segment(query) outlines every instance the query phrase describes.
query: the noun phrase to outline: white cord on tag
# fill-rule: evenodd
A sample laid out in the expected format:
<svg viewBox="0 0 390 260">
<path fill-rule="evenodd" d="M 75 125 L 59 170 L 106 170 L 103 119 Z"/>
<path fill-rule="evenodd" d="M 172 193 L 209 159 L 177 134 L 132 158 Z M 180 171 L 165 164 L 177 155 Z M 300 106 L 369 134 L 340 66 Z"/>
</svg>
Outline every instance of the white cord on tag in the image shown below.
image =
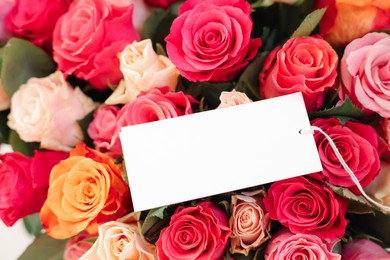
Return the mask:
<svg viewBox="0 0 390 260">
<path fill-rule="evenodd" d="M 374 200 L 366 194 L 364 190 L 359 181 L 352 170 L 349 167 L 343 158 L 338 149 L 336 145 L 330 136 L 327 134 L 320 128 L 316 126 L 311 126 L 311 128 L 309 129 L 301 129 L 298 133 L 305 134 L 314 134 L 314 131 L 317 131 L 324 135 L 325 137 L 328 141 L 336 155 L 336 156 L 340 162 L 343 167 L 349 175 L 354 183 L 357 187 L 361 193 L 363 197 L 376 206 L 385 211 L 390 212 L 390 207 L 382 204 Z"/>
</svg>

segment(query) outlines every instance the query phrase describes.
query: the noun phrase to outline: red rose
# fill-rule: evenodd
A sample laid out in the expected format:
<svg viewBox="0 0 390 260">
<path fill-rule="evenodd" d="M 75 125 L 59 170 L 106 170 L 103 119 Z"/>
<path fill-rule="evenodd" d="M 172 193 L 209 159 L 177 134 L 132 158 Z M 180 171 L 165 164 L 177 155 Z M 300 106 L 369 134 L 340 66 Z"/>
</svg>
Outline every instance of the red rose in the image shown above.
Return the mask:
<svg viewBox="0 0 390 260">
<path fill-rule="evenodd" d="M 31 158 L 17 152 L 7 153 L 0 156 L 0 217 L 7 226 L 11 226 L 19 219 L 34 213 L 39 212 L 46 198 L 49 184 L 49 178 L 50 172 L 54 165 L 60 161 L 68 157 L 68 153 L 48 151 L 46 152 L 36 151 L 35 156 Z"/>
<path fill-rule="evenodd" d="M 22 38 L 31 42 L 38 46 L 43 47 L 48 50 L 51 50 L 53 31 L 58 19 L 68 10 L 71 0 L 16 0 L 14 7 L 11 10 L 6 17 L 6 27 L 14 36 Z"/>
<path fill-rule="evenodd" d="M 162 8 L 167 8 L 172 4 L 179 1 L 180 0 L 145 0 L 145 2 L 152 6 Z"/>
<path fill-rule="evenodd" d="M 344 234 L 347 222 L 344 216 L 346 213 L 348 202 L 347 200 L 337 195 L 323 183 L 313 178 L 300 176 L 275 182 L 269 187 L 268 196 L 263 199 L 263 201 L 271 219 L 277 220 L 283 225 L 289 228 L 292 233 L 312 234 L 324 239 L 328 239 L 341 238 Z"/>
<path fill-rule="evenodd" d="M 68 75 L 73 74 L 77 77 L 87 80 L 97 89 L 104 89 L 110 84 L 117 84 L 122 77 L 119 67 L 119 60 L 116 55 L 128 44 L 141 39 L 134 28 L 132 20 L 133 16 L 134 3 L 127 6 L 117 6 L 110 1 L 102 0 L 75 0 L 71 5 L 68 12 L 60 18 L 54 30 L 53 41 L 54 59 L 58 64 L 59 69 Z"/>
<path fill-rule="evenodd" d="M 192 96 L 186 95 L 182 92 L 170 92 L 169 87 L 162 87 L 160 88 L 154 88 L 146 92 L 140 93 L 133 102 L 129 103 L 122 107 L 117 116 L 117 126 L 116 131 L 112 137 L 110 152 L 115 156 L 121 155 L 122 151 L 119 138 L 119 134 L 121 127 L 172 118 L 193 113 L 191 103 L 198 103 Z"/>
<path fill-rule="evenodd" d="M 326 41 L 319 37 L 311 36 L 294 38 L 287 41 L 282 47 L 278 47 L 271 52 L 267 57 L 264 63 L 263 70 L 260 74 L 260 89 L 261 95 L 265 98 L 271 98 L 301 91 L 303 95 L 306 107 L 309 112 L 314 111 L 321 107 L 323 103 L 325 95 L 328 91 L 335 89 L 336 84 L 338 57 L 335 51 Z"/>
<path fill-rule="evenodd" d="M 178 207 L 170 221 L 170 225 L 162 230 L 156 243 L 158 254 L 158 258 L 162 260 L 167 259 L 220 259 L 228 245 L 228 241 L 230 233 L 226 214 L 219 208 L 211 202 L 203 202 L 195 206 L 186 208 Z"/>
<path fill-rule="evenodd" d="M 347 164 L 354 173 L 362 186 L 365 187 L 370 184 L 373 179 L 378 175 L 380 168 L 380 161 L 378 153 L 378 138 L 374 129 L 370 126 L 364 124 L 348 121 L 342 126 L 340 121 L 334 117 L 327 119 L 317 119 L 312 122 L 312 125 L 317 126 L 329 135 L 334 141 Z M 321 133 L 317 132 L 314 135 L 323 168 L 323 174 L 328 182 L 335 185 L 349 188 L 356 194 L 360 193 L 349 175 L 344 169 L 333 151 L 329 143 Z"/>
<path fill-rule="evenodd" d="M 191 81 L 201 81 L 222 82 L 229 81 L 235 78 L 242 69 L 247 66 L 249 61 L 253 59 L 261 45 L 261 39 L 251 39 L 250 36 L 252 30 L 251 7 L 247 1 L 241 0 L 205 0 L 201 1 L 195 0 L 188 0 L 179 8 L 179 16 L 174 20 L 169 34 L 166 38 L 168 56 L 184 77 Z"/>
</svg>

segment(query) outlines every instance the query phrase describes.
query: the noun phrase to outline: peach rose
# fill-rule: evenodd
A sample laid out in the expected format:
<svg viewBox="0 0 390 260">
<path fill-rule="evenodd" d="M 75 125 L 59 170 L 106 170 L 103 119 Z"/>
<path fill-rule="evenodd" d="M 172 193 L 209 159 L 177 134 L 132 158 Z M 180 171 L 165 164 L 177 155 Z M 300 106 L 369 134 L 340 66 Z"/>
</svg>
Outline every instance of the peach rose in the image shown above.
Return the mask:
<svg viewBox="0 0 390 260">
<path fill-rule="evenodd" d="M 79 88 L 74 88 L 67 82 L 66 82 L 62 73 L 58 71 L 44 78 L 31 78 L 14 93 L 11 99 L 11 110 L 8 119 L 8 126 L 16 131 L 24 142 L 40 142 L 41 148 L 56 150 L 68 151 L 84 138 L 80 127 L 77 122 L 94 109 L 95 105 L 91 98 L 87 97 Z"/>
<path fill-rule="evenodd" d="M 230 92 L 226 91 L 224 91 L 220 94 L 220 98 L 219 98 L 221 102 L 219 106 L 216 108 L 222 108 L 232 106 L 249 103 L 253 102 L 252 100 L 248 98 L 246 94 L 235 90 L 234 89 Z"/>
<path fill-rule="evenodd" d="M 381 169 L 379 175 L 371 182 L 369 186 L 366 187 L 366 191 L 370 194 L 373 195 L 376 200 L 385 205 L 390 207 L 390 162 L 381 161 Z"/>
<path fill-rule="evenodd" d="M 0 80 L 0 111 L 7 110 L 10 106 L 10 100 L 8 96 L 5 92 L 3 86 L 1 82 L 1 78 Z"/>
<path fill-rule="evenodd" d="M 97 233 L 98 225 L 122 216 L 129 210 L 131 210 L 131 204 L 129 188 L 123 179 L 119 167 L 108 157 L 94 150 L 87 148 L 85 144 L 80 143 L 72 150 L 69 158 L 62 161 L 51 170 L 48 195 L 40 213 L 41 222 L 48 235 L 57 239 L 63 239 L 71 237 L 79 233 L 84 230 L 91 234 Z"/>
<path fill-rule="evenodd" d="M 265 242 L 270 236 L 268 232 L 270 228 L 270 221 L 268 213 L 265 209 L 262 199 L 265 194 L 265 190 L 256 190 L 258 191 L 247 192 L 243 192 L 239 195 L 233 195 L 231 205 L 231 216 L 229 222 L 230 228 L 232 232 L 230 236 L 230 243 L 231 247 L 230 251 L 233 253 L 240 253 L 247 256 L 250 250 L 259 246 Z"/>
<path fill-rule="evenodd" d="M 117 221 L 113 221 L 105 223 L 99 226 L 99 237 L 90 250 L 83 255 L 79 260 L 92 260 L 99 259 L 103 260 L 118 259 L 151 260 L 157 259 L 156 250 L 155 246 L 147 242 L 143 237 L 140 230 L 140 224 L 138 221 L 140 216 L 140 212 L 132 213 L 125 217 Z"/>
<path fill-rule="evenodd" d="M 126 46 L 120 55 L 120 69 L 124 76 L 124 81 L 122 81 L 105 103 L 108 104 L 126 104 L 132 102 L 137 97 L 140 92 L 149 90 L 156 87 L 168 86 L 171 91 L 175 91 L 178 80 L 179 72 L 169 59 L 162 55 L 157 55 L 153 49 L 152 43 L 150 39 L 139 42 L 135 42 Z"/>
</svg>

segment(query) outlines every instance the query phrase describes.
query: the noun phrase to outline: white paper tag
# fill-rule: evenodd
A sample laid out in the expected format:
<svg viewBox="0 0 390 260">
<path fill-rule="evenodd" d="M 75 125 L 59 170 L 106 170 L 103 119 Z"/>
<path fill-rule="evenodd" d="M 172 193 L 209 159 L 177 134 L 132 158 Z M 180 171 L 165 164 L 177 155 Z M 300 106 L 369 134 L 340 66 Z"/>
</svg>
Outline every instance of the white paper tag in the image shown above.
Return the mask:
<svg viewBox="0 0 390 260">
<path fill-rule="evenodd" d="M 310 129 L 310 124 L 301 93 L 293 94 L 237 106 L 197 113 L 180 117 L 143 124 L 123 127 L 120 134 L 126 168 L 135 211 L 140 211 L 250 187 L 313 172 L 322 171 L 322 168 L 313 135 L 299 133 L 299 129 Z"/>
</svg>

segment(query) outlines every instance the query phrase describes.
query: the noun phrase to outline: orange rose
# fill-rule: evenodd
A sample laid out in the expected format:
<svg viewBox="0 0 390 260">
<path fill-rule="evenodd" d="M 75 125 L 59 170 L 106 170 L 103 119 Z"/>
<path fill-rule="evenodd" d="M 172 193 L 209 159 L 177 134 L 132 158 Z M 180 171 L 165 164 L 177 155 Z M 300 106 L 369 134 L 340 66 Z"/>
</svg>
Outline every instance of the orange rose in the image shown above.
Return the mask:
<svg viewBox="0 0 390 260">
<path fill-rule="evenodd" d="M 41 210 L 40 216 L 42 224 L 49 236 L 58 239 L 65 239 L 73 236 L 84 230 L 92 234 L 96 234 L 98 225 L 122 216 L 131 208 L 130 192 L 128 186 L 124 181 L 121 175 L 121 171 L 117 165 L 108 157 L 96 151 L 89 148 L 84 144 L 80 143 L 72 150 L 68 159 L 62 161 L 53 168 L 50 175 L 50 184 L 48 192 L 48 196 Z"/>
<path fill-rule="evenodd" d="M 316 0 L 315 9 L 329 6 L 320 24 L 320 32 L 328 42 L 335 46 L 344 46 L 354 39 L 359 38 L 371 31 L 372 31 L 390 27 L 390 21 L 389 17 L 390 9 L 390 1 L 378 0 Z"/>
</svg>

